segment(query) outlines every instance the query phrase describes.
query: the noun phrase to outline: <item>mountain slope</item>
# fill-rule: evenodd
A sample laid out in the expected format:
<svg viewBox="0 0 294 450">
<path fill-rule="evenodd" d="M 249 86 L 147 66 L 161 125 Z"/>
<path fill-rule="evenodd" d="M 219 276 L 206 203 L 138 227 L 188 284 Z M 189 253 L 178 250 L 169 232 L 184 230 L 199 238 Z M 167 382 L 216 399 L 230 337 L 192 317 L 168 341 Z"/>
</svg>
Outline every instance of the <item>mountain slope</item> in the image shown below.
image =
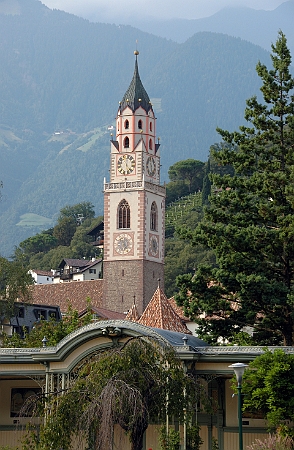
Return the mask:
<svg viewBox="0 0 294 450">
<path fill-rule="evenodd" d="M 232 130 L 237 129 L 244 121 L 245 100 L 255 94 L 259 94 L 260 81 L 255 70 L 256 63 L 260 60 L 267 65 L 271 63 L 269 56 L 264 50 L 245 41 L 224 35 L 204 32 L 196 34 L 161 61 L 148 80 L 149 84 L 154 85 L 154 95 L 162 98 L 162 113 L 158 113 L 158 129 L 164 133 L 163 148 L 163 162 L 167 161 L 169 165 L 180 159 L 193 158 L 201 160 L 206 160 L 210 146 L 215 142 L 219 142 L 220 138 L 216 132 L 216 127 Z"/>
<path fill-rule="evenodd" d="M 191 157 L 202 160 L 207 158 L 210 145 L 220 140 L 215 131 L 216 126 L 233 130 L 242 123 L 245 99 L 258 92 L 260 83 L 255 71 L 257 60 L 269 65 L 269 54 L 260 48 L 242 40 L 214 33 L 198 33 L 181 45 L 126 26 L 95 24 L 60 11 L 51 11 L 36 0 L 14 0 L 15 14 L 0 14 L 0 108 L 1 112 L 0 131 L 0 180 L 4 181 L 3 199 L 0 203 L 0 253 L 9 257 L 14 246 L 27 237 L 41 230 L 38 221 L 35 227 L 20 227 L 20 216 L 27 213 L 36 214 L 53 221 L 62 206 L 90 200 L 95 206 L 97 216 L 103 212 L 103 178 L 108 176 L 110 132 L 107 127 L 113 123 L 119 101 L 127 89 L 133 73 L 135 39 L 139 39 L 139 70 L 144 85 L 154 104 L 158 120 L 158 134 L 161 138 L 162 179 L 166 179 L 169 166 L 179 160 Z"/>
</svg>

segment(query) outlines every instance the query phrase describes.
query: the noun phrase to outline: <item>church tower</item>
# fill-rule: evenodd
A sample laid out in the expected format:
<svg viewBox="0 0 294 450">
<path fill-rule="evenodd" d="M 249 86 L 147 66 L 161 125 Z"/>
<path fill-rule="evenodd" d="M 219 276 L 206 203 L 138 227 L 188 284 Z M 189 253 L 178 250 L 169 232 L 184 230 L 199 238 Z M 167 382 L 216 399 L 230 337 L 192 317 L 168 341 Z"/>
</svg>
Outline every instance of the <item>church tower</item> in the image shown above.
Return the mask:
<svg viewBox="0 0 294 450">
<path fill-rule="evenodd" d="M 165 188 L 160 185 L 160 168 L 159 139 L 156 143 L 156 118 L 148 95 L 140 79 L 137 59 L 139 52 L 135 50 L 135 68 L 133 77 L 129 87 L 119 104 L 116 120 L 116 140 L 111 139 L 110 182 L 104 182 L 104 264 L 103 268 L 104 300 L 105 308 L 122 312 L 129 310 L 135 302 L 139 313 L 143 312 L 158 286 L 159 277 L 163 287 L 164 271 Z"/>
</svg>

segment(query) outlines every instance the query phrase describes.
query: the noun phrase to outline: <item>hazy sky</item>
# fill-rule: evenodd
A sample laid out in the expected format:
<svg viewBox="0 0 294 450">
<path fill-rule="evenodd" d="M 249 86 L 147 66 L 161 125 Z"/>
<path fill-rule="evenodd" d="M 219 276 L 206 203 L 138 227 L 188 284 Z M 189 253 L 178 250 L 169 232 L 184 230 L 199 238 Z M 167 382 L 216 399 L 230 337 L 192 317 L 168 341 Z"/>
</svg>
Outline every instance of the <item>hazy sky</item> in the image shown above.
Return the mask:
<svg viewBox="0 0 294 450">
<path fill-rule="evenodd" d="M 50 8 L 60 9 L 96 21 L 107 21 L 117 23 L 124 23 L 127 18 L 131 16 L 141 16 L 164 18 L 185 18 L 192 19 L 209 16 L 226 6 L 245 6 L 257 9 L 262 9 L 269 10 L 274 9 L 286 0 L 180 0 L 85 0 L 40 0 Z"/>
</svg>

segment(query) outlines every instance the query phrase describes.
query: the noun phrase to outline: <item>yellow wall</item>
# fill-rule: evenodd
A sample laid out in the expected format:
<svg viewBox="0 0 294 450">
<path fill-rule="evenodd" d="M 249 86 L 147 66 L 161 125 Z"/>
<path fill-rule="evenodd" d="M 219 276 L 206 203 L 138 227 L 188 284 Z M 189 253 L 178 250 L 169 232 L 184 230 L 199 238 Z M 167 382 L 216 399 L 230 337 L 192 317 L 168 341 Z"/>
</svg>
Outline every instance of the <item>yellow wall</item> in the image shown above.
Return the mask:
<svg viewBox="0 0 294 450">
<path fill-rule="evenodd" d="M 231 384 L 230 380 L 226 380 L 225 385 L 225 392 L 226 396 L 225 400 L 226 404 L 226 411 L 225 426 L 230 427 L 238 427 L 238 398 L 236 394 L 232 398 L 233 392 L 231 388 Z M 266 420 L 260 419 L 244 418 L 243 421 L 249 422 L 249 425 L 243 425 L 244 434 L 246 431 L 246 426 L 255 427 L 262 427 L 267 428 Z"/>
<path fill-rule="evenodd" d="M 1 362 L 0 367 L 0 375 L 4 374 L 7 372 L 11 373 L 16 372 L 19 370 L 19 372 L 23 372 L 27 375 L 29 376 L 33 371 L 41 371 L 45 373 L 45 368 L 43 364 L 39 363 L 35 363 L 21 364 L 23 363 L 15 364 L 6 364 Z"/>
<path fill-rule="evenodd" d="M 86 342 L 80 345 L 78 348 L 74 349 L 64 361 L 50 362 L 50 370 L 57 372 L 61 372 L 65 370 L 66 371 L 69 366 L 74 362 L 78 363 L 81 354 L 85 352 L 90 351 L 96 346 L 110 343 L 111 339 L 103 336 L 99 337 Z"/>
<path fill-rule="evenodd" d="M 32 380 L 28 379 L 29 380 L 0 380 L 0 400 L 1 404 L 0 413 L 0 424 L 5 426 L 9 425 L 13 425 L 16 423 L 17 417 L 10 417 L 11 393 L 11 388 L 39 388 L 40 386 Z M 23 423 L 23 421 L 28 421 L 31 419 L 21 419 Z"/>
<path fill-rule="evenodd" d="M 21 431 L 0 431 L 0 446 L 6 447 L 5 446 L 13 447 L 17 449 L 21 450 L 21 440 L 25 432 Z"/>
<path fill-rule="evenodd" d="M 224 448 L 227 450 L 234 450 L 238 448 L 239 448 L 239 437 L 238 433 L 225 433 L 224 438 Z M 245 433 L 247 432 L 243 433 L 243 445 L 244 449 L 255 441 L 255 439 L 260 439 L 262 440 L 268 436 L 267 432 L 263 434 L 261 433 Z"/>
</svg>

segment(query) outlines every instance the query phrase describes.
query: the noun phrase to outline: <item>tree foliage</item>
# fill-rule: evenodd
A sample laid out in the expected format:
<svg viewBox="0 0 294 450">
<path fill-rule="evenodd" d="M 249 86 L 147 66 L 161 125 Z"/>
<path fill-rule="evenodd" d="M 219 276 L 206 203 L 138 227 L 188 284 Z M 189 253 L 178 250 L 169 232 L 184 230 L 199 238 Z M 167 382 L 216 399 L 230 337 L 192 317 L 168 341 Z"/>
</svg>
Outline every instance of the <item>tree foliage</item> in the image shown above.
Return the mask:
<svg viewBox="0 0 294 450">
<path fill-rule="evenodd" d="M 64 207 L 60 210 L 60 214 L 58 219 L 58 223 L 59 222 L 65 218 L 71 218 L 75 220 L 78 225 L 86 219 L 91 219 L 95 217 L 94 205 L 90 202 L 82 202 L 71 206 L 69 205 L 68 205 Z M 81 220 L 78 219 L 83 219 Z"/>
<path fill-rule="evenodd" d="M 282 349 L 278 349 L 273 352 L 267 350 L 261 355 L 250 362 L 249 367 L 244 374 L 242 386 L 242 391 L 244 395 L 243 404 L 243 410 L 252 413 L 253 415 L 262 413 L 267 420 L 270 428 L 282 431 L 286 433 L 290 433 L 290 429 L 286 426 L 285 421 L 293 422 L 294 418 L 294 355 L 285 353 Z"/>
<path fill-rule="evenodd" d="M 18 262 L 12 262 L 0 256 L 0 315 L 5 318 L 11 318 L 14 314 L 14 303 L 19 297 L 24 301 L 29 301 L 30 297 L 30 287 L 33 282 L 32 276 L 28 274 L 26 269 Z"/>
<path fill-rule="evenodd" d="M 197 245 L 192 248 L 189 240 L 181 239 L 178 231 L 184 225 L 192 229 L 196 228 L 203 216 L 203 211 L 200 192 L 195 194 L 184 197 L 168 206 L 166 210 L 165 231 L 165 291 L 168 297 L 174 296 L 177 291 L 176 280 L 177 276 L 186 273 L 193 274 L 198 264 L 203 263 L 215 262 L 214 254 L 201 244 Z"/>
<path fill-rule="evenodd" d="M 203 169 L 204 167 L 204 162 L 192 159 L 187 159 L 175 163 L 169 168 L 168 173 L 170 181 L 167 185 L 167 204 L 182 196 L 188 195 L 193 192 L 196 192 L 202 189 L 204 173 Z"/>
<path fill-rule="evenodd" d="M 53 234 L 55 238 L 57 241 L 58 245 L 65 246 L 69 246 L 74 235 L 77 227 L 76 220 L 72 217 L 63 217 L 63 218 L 59 220 L 57 224 L 54 228 Z"/>
<path fill-rule="evenodd" d="M 230 148 L 230 144 L 223 142 L 219 142 L 221 143 L 216 143 L 210 147 L 210 151 L 208 160 L 205 164 L 204 169 L 204 173 L 202 193 L 202 201 L 203 205 L 210 203 L 208 200 L 211 193 L 215 191 L 216 187 L 213 186 L 211 176 L 212 174 L 216 174 L 225 175 L 225 174 L 232 175 L 234 174 L 234 170 L 232 166 L 220 164 L 214 157 L 214 153 L 222 150 L 226 148 Z"/>
<path fill-rule="evenodd" d="M 202 187 L 203 171 L 204 162 L 192 159 L 188 159 L 186 160 L 178 161 L 169 168 L 168 174 L 171 181 L 182 181 L 188 185 L 189 192 L 191 192 L 193 187 L 199 189 Z"/>
<path fill-rule="evenodd" d="M 176 282 L 177 276 L 186 273 L 194 274 L 195 268 L 198 264 L 209 263 L 213 264 L 215 260 L 213 252 L 207 250 L 204 246 L 200 244 L 192 248 L 189 242 L 179 238 L 179 237 L 175 232 L 175 237 L 165 240 L 165 292 L 168 297 L 174 296 L 178 290 Z"/>
<path fill-rule="evenodd" d="M 43 346 L 42 338 L 46 337 L 48 347 L 49 346 L 55 346 L 65 337 L 82 326 L 89 324 L 92 319 L 91 306 L 90 308 L 91 300 L 87 298 L 87 312 L 81 319 L 79 316 L 78 311 L 72 308 L 71 304 L 68 304 L 66 315 L 59 322 L 52 318 L 49 321 L 45 320 L 37 321 L 29 333 L 24 327 L 24 335 L 22 338 L 18 333 L 14 333 L 11 337 L 4 333 L 2 337 L 2 347 L 7 348 L 39 348 Z"/>
<path fill-rule="evenodd" d="M 84 202 L 71 206 L 67 206 L 61 209 L 57 224 L 54 227 L 37 234 L 21 242 L 14 252 L 14 260 L 17 261 L 31 269 L 40 269 L 45 270 L 56 269 L 59 265 L 63 258 L 90 258 L 96 256 L 95 251 L 90 243 L 90 237 L 86 234 L 94 225 L 97 222 L 102 219 L 101 217 L 94 219 L 94 214 L 93 205 L 89 202 Z"/>
<path fill-rule="evenodd" d="M 272 70 L 258 62 L 256 70 L 263 82 L 261 89 L 264 99 L 264 103 L 259 103 L 256 97 L 249 98 L 244 115 L 250 126 L 242 126 L 238 132 L 219 131 L 226 145 L 213 152 L 214 159 L 223 166 L 232 166 L 234 174 L 212 174 L 212 184 L 217 187 L 217 193 L 210 195 L 210 206 L 206 211 L 205 218 L 195 231 L 183 230 L 182 234 L 194 244 L 202 243 L 215 251 L 218 267 L 199 265 L 195 275 L 182 276 L 179 280 L 180 293 L 178 300 L 186 309 L 188 314 L 199 323 L 201 335 L 215 339 L 220 336 L 230 339 L 232 335 L 247 326 L 252 326 L 261 342 L 270 340 L 274 343 L 282 342 L 286 345 L 294 345 L 294 315 L 293 311 L 294 293 L 294 191 L 293 187 L 294 165 L 294 101 L 293 94 L 294 80 L 290 73 L 291 58 L 284 34 L 280 32 L 276 44 L 272 46 Z"/>
<path fill-rule="evenodd" d="M 37 234 L 21 242 L 15 250 L 14 255 L 14 260 L 21 261 L 24 265 L 29 263 L 30 256 L 40 253 L 45 253 L 57 246 L 57 240 L 55 236 L 53 236 L 53 228 L 47 230 Z"/>
<path fill-rule="evenodd" d="M 143 450 L 143 435 L 150 421 L 158 423 L 165 419 L 167 413 L 183 420 L 183 414 L 184 408 L 193 407 L 199 398 L 201 390 L 194 380 L 184 372 L 182 364 L 172 349 L 162 342 L 146 338 L 132 338 L 121 347 L 116 348 L 100 353 L 89 363 L 85 365 L 72 385 L 62 396 L 52 393 L 47 400 L 47 407 L 51 412 L 39 434 L 31 436 L 35 441 L 28 444 L 42 450 L 47 450 L 54 448 L 72 449 L 73 440 L 76 444 L 85 440 L 91 448 L 102 450 L 113 449 L 113 428 L 116 423 L 126 432 L 130 440 L 132 450 Z M 182 395 L 185 389 L 187 395 Z"/>
</svg>

